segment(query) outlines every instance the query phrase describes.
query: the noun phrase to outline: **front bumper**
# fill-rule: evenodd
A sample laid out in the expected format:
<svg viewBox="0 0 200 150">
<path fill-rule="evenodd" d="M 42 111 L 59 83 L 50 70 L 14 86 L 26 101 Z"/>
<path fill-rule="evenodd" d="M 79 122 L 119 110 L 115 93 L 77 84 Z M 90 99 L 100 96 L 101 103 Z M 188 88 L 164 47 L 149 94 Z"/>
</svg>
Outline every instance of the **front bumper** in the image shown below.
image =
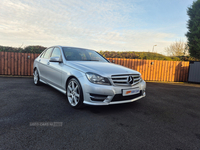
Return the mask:
<svg viewBox="0 0 200 150">
<path fill-rule="evenodd" d="M 119 104 L 132 102 L 140 99 L 146 96 L 146 91 L 145 93 L 146 86 L 146 82 L 142 80 L 139 84 L 136 85 L 131 87 L 120 86 L 116 86 L 110 85 L 112 86 L 94 84 L 88 81 L 89 80 L 85 77 L 80 77 L 79 80 L 81 84 L 83 92 L 84 101 L 83 102 L 84 104 L 93 105 L 106 105 Z M 134 95 L 128 96 L 122 96 L 122 90 L 129 89 L 131 88 L 138 88 L 140 89 L 140 93 Z"/>
</svg>

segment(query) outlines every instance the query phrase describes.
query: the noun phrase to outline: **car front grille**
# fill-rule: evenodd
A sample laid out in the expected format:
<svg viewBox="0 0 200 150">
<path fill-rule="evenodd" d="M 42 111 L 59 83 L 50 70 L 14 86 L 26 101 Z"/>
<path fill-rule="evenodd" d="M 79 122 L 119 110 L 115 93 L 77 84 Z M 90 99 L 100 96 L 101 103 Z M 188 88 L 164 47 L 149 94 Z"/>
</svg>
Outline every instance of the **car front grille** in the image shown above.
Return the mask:
<svg viewBox="0 0 200 150">
<path fill-rule="evenodd" d="M 126 75 L 112 75 L 111 77 L 114 85 L 119 86 L 131 86 L 135 85 L 139 83 L 141 79 L 139 74 L 130 74 Z"/>
</svg>

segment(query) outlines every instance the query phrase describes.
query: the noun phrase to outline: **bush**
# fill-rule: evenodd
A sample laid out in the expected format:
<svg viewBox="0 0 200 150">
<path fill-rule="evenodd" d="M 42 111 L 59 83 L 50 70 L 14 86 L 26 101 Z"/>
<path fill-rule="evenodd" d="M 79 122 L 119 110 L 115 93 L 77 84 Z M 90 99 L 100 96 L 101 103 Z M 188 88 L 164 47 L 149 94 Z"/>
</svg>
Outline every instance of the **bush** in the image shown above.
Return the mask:
<svg viewBox="0 0 200 150">
<path fill-rule="evenodd" d="M 180 60 L 183 61 L 200 61 L 200 59 L 195 58 L 190 56 L 179 56 Z"/>
<path fill-rule="evenodd" d="M 100 51 L 99 53 L 105 57 L 108 58 L 119 58 L 134 59 L 140 59 L 155 60 L 162 60 L 175 61 L 179 61 L 182 60 L 178 57 L 171 57 L 165 56 L 161 54 L 148 52 L 121 52 L 105 51 Z"/>
<path fill-rule="evenodd" d="M 135 52 L 131 51 L 127 52 L 123 52 L 107 51 L 100 51 L 99 53 L 105 57 L 108 58 L 119 58 L 134 59 L 138 59 L 155 60 L 160 60 L 177 61 L 200 61 L 200 60 L 193 57 L 187 56 L 173 56 L 169 57 L 161 54 L 149 52 Z M 40 46 L 28 46 L 24 48 L 20 48 L 4 46 L 0 46 L 0 52 L 2 51 L 7 52 L 11 52 L 28 53 L 35 53 L 40 54 L 44 49 L 45 51 L 46 47 Z"/>
<path fill-rule="evenodd" d="M 4 46 L 0 46 L 0 53 L 1 51 L 8 52 L 12 52 L 27 53 L 36 53 L 40 54 L 42 51 L 46 49 L 46 47 L 40 46 L 28 46 L 24 48 L 19 48 Z"/>
<path fill-rule="evenodd" d="M 46 47 L 40 46 L 28 46 L 24 48 L 25 53 L 39 53 L 39 54 L 46 49 Z"/>
</svg>

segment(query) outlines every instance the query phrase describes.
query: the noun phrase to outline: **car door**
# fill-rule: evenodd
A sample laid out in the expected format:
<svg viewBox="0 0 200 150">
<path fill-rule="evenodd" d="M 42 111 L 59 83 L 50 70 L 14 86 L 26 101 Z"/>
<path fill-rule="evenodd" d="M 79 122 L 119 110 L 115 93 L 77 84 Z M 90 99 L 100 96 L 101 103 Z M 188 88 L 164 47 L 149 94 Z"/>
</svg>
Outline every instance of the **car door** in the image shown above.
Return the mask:
<svg viewBox="0 0 200 150">
<path fill-rule="evenodd" d="M 49 63 L 49 59 L 53 49 L 53 47 L 52 47 L 48 49 L 44 52 L 44 53 L 39 59 L 39 65 L 38 63 L 39 71 L 39 72 L 41 80 L 45 80 L 43 81 L 48 82 L 49 78 L 48 80 L 49 76 L 48 78 L 49 74 L 49 69 L 48 65 Z"/>
<path fill-rule="evenodd" d="M 60 88 L 61 88 L 62 80 L 62 69 L 63 63 L 61 62 L 49 62 L 48 64 L 49 70 L 48 68 L 49 72 L 48 76 L 49 78 L 49 82 L 55 86 L 56 86 Z M 51 56 L 49 57 L 59 57 L 62 62 L 62 58 L 61 51 L 59 47 L 55 47 L 52 52 Z"/>
</svg>

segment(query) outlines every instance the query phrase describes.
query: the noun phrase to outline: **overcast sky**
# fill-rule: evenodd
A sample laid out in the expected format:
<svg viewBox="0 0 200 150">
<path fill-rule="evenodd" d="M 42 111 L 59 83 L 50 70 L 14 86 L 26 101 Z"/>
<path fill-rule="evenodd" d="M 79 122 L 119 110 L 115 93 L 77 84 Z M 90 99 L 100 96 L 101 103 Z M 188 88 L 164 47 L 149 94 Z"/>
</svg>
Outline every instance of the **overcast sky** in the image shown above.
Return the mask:
<svg viewBox="0 0 200 150">
<path fill-rule="evenodd" d="M 186 41 L 185 33 L 187 32 L 187 22 L 188 18 L 187 13 L 187 7 L 191 6 L 193 0 L 0 0 L 0 45 L 7 46 L 12 46 L 16 47 L 32 45 L 50 46 L 55 45 L 60 45 L 87 48 L 96 50 L 125 51 L 152 51 L 153 45 L 157 45 L 154 50 L 164 54 L 164 49 L 173 42 L 181 39 Z"/>
</svg>

